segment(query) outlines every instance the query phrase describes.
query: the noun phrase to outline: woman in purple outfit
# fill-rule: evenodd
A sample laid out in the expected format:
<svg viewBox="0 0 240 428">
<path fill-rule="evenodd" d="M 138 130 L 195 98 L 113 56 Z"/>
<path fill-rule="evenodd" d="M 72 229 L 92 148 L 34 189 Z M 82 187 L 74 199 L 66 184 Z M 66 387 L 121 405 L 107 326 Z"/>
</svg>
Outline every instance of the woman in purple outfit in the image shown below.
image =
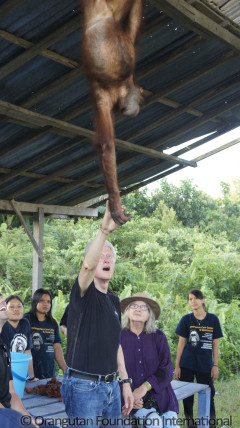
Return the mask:
<svg viewBox="0 0 240 428">
<path fill-rule="evenodd" d="M 155 321 L 160 316 L 160 307 L 157 302 L 144 293 L 137 293 L 131 297 L 121 300 L 121 309 L 123 313 L 121 343 L 124 355 L 126 367 L 129 377 L 132 378 L 132 388 L 134 399 L 134 405 L 132 413 L 134 417 L 138 418 L 141 425 L 164 428 L 178 426 L 177 421 L 177 414 L 179 410 L 177 399 L 171 385 L 173 370 L 170 351 L 166 336 L 162 331 L 156 328 Z"/>
</svg>

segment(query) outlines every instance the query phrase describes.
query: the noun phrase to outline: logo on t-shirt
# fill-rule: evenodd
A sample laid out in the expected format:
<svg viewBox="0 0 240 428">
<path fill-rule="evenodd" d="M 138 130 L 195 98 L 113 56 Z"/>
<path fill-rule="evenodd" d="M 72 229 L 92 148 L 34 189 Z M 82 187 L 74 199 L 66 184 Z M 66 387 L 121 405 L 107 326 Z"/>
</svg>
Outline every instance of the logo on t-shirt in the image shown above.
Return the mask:
<svg viewBox="0 0 240 428">
<path fill-rule="evenodd" d="M 196 330 L 192 330 L 190 333 L 189 337 L 189 341 L 193 347 L 196 347 L 200 339 L 199 340 L 199 335 L 197 331 Z"/>
<path fill-rule="evenodd" d="M 32 338 L 33 346 L 34 350 L 39 351 L 41 347 L 42 344 L 43 346 L 43 340 L 41 334 L 37 332 L 35 332 L 32 334 Z"/>
<path fill-rule="evenodd" d="M 13 338 L 10 344 L 10 348 L 12 352 L 20 352 L 24 353 L 27 347 L 27 339 L 25 335 L 21 334 L 16 334 Z"/>
</svg>

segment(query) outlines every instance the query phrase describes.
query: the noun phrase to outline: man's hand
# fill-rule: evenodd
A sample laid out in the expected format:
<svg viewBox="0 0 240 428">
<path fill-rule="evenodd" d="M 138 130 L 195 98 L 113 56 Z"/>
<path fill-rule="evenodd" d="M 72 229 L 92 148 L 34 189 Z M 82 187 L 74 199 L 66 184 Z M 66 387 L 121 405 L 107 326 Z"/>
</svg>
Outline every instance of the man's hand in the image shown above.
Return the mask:
<svg viewBox="0 0 240 428">
<path fill-rule="evenodd" d="M 124 383 L 123 386 L 122 390 L 124 402 L 124 406 L 122 407 L 122 411 L 123 415 L 129 415 L 133 407 L 134 400 L 130 384 L 128 383 Z"/>
<path fill-rule="evenodd" d="M 119 226 L 113 219 L 110 210 L 110 205 L 108 199 L 106 202 L 106 210 L 103 219 L 101 227 L 102 231 L 106 233 L 110 233 L 117 229 Z M 122 210 L 123 215 L 126 209 L 124 206 L 122 209 Z"/>
</svg>

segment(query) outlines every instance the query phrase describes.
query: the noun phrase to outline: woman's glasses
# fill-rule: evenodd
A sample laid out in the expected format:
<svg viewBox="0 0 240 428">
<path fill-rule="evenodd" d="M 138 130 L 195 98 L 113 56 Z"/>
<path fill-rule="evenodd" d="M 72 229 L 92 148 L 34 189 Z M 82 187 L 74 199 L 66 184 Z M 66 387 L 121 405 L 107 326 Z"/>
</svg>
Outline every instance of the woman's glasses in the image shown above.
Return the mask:
<svg viewBox="0 0 240 428">
<path fill-rule="evenodd" d="M 135 304 L 131 304 L 128 306 L 132 309 L 137 309 L 139 308 L 144 311 L 148 310 L 148 306 L 146 305 L 139 305 Z"/>
</svg>

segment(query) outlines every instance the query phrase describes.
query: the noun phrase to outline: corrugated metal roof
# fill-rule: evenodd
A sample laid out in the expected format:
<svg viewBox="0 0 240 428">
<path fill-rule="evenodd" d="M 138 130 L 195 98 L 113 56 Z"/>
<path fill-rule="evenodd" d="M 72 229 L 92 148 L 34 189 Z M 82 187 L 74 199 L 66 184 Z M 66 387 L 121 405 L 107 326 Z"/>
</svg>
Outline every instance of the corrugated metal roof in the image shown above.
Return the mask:
<svg viewBox="0 0 240 428">
<path fill-rule="evenodd" d="M 0 0 L 0 199 L 13 199 L 20 201 L 50 204 L 73 205 L 106 193 L 96 154 L 92 147 L 92 133 L 86 131 L 93 131 L 93 117 L 87 81 L 81 66 L 81 14 L 78 1 L 60 0 Z M 135 144 L 135 150 L 131 147 L 123 150 L 117 141 L 117 156 L 119 184 L 123 192 L 125 187 L 140 183 L 156 174 L 167 174 L 170 167 L 183 168 L 182 162 L 170 158 L 160 159 L 149 152 L 141 154 L 141 147 L 161 151 L 170 147 L 176 147 L 185 141 L 215 131 L 220 135 L 238 126 L 240 121 L 240 43 L 238 29 L 235 24 L 223 22 L 225 18 L 216 13 L 216 6 L 222 11 L 228 4 L 233 6 L 234 1 L 222 2 L 214 0 L 214 7 L 210 8 L 206 2 L 192 1 L 154 0 L 145 2 L 144 23 L 140 40 L 136 72 L 137 81 L 144 88 L 145 102 L 137 118 L 126 118 L 117 114 L 115 122 L 116 138 Z M 234 12 L 234 22 L 239 18 L 240 13 Z M 183 150 L 179 158 L 185 158 Z"/>
<path fill-rule="evenodd" d="M 231 20 L 236 24 L 240 26 L 240 5 L 239 0 L 205 0 L 208 5 L 216 10 L 222 14 L 227 18 Z"/>
</svg>

